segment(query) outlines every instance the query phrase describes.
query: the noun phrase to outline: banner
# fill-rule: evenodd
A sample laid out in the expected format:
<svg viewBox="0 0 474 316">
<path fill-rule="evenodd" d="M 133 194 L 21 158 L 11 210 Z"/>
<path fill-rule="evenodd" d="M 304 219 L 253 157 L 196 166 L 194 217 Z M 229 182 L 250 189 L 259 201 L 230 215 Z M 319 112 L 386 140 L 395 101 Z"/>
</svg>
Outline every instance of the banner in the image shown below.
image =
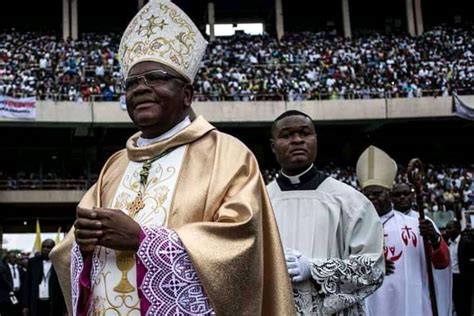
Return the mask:
<svg viewBox="0 0 474 316">
<path fill-rule="evenodd" d="M 41 252 L 42 244 L 41 236 L 41 232 L 39 220 L 38 218 L 36 221 L 36 234 L 35 241 L 33 247 L 32 253 L 33 255 L 38 252 Z"/>
<path fill-rule="evenodd" d="M 463 102 L 457 94 L 453 93 L 453 105 L 452 110 L 455 115 L 461 118 L 470 120 L 474 120 L 474 108 L 470 106 Z"/>
<path fill-rule="evenodd" d="M 59 227 L 57 233 L 55 240 L 55 244 L 58 245 L 60 243 L 61 239 L 61 227 Z"/>
<path fill-rule="evenodd" d="M 15 98 L 3 96 L 0 96 L 0 116 L 3 117 L 9 118 L 32 119 L 36 118 L 36 97 L 19 98 Z"/>
</svg>

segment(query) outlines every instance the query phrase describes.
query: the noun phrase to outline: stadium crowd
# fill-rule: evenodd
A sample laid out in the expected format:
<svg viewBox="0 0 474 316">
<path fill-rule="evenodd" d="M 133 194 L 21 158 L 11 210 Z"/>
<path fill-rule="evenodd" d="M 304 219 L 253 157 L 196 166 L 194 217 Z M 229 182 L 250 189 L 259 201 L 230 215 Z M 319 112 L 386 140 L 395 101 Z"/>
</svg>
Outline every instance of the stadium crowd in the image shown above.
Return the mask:
<svg viewBox="0 0 474 316">
<path fill-rule="evenodd" d="M 424 208 L 440 227 L 444 227 L 449 221 L 460 216 L 462 212 L 474 206 L 474 165 L 466 166 L 436 166 L 430 165 L 426 171 L 424 190 Z M 85 190 L 96 180 L 98 174 L 85 175 L 75 175 L 52 171 L 48 172 L 42 177 L 39 173 L 20 171 L 16 173 L 0 171 L 0 190 L 36 190 L 40 189 Z M 317 167 L 328 175 L 356 188 L 358 188 L 354 167 L 338 167 L 331 164 Z M 274 168 L 267 168 L 262 171 L 265 182 L 268 183 L 278 176 L 278 170 Z M 402 171 L 398 177 L 397 182 L 408 182 L 404 170 L 400 167 Z"/>
<path fill-rule="evenodd" d="M 378 34 L 350 39 L 345 39 L 333 32 L 287 34 L 280 42 L 268 35 L 254 36 L 240 34 L 230 37 L 221 37 L 210 43 L 201 68 L 194 82 L 197 100 L 228 101 L 268 100 L 359 99 L 395 97 L 445 96 L 456 90 L 460 94 L 473 94 L 474 60 L 472 30 L 443 27 L 436 27 L 420 36 L 394 35 L 389 36 Z M 122 93 L 120 70 L 116 58 L 119 42 L 119 34 L 82 34 L 79 40 L 62 41 L 55 35 L 11 30 L 0 34 L 0 95 L 20 97 L 35 96 L 39 99 L 48 99 L 86 102 L 92 97 L 103 101 L 118 100 Z"/>
<path fill-rule="evenodd" d="M 460 220 L 464 211 L 470 209 L 474 209 L 474 165 L 468 166 L 437 166 L 429 165 L 426 171 L 425 180 L 423 191 L 423 206 L 424 212 L 434 220 L 438 227 L 443 228 L 450 221 L 454 219 Z M 333 165 L 317 167 L 326 174 L 358 189 L 355 168 L 351 167 L 337 167 Z M 263 174 L 264 178 L 267 183 L 278 177 L 278 169 L 264 169 Z M 400 168 L 401 171 L 396 180 L 399 183 L 408 183 L 407 177 L 404 169 Z"/>
<path fill-rule="evenodd" d="M 122 92 L 120 88 L 120 74 L 116 58 L 115 58 L 120 38 L 118 34 L 101 35 L 97 34 L 82 34 L 79 41 L 62 41 L 55 35 L 30 32 L 18 32 L 13 30 L 8 32 L 0 33 L 0 95 L 20 97 L 35 96 L 40 100 L 49 99 L 76 101 L 88 101 L 91 94 L 104 100 L 115 100 Z"/>
</svg>

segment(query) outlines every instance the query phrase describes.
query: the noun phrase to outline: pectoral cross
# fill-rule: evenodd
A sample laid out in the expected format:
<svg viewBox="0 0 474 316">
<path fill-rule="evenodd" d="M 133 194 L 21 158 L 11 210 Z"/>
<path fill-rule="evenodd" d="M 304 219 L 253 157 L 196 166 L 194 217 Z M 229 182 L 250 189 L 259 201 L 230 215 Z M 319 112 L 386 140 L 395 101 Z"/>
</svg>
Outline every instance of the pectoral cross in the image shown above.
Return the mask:
<svg viewBox="0 0 474 316">
<path fill-rule="evenodd" d="M 127 204 L 127 208 L 130 217 L 134 218 L 145 206 L 142 194 L 146 189 L 146 186 L 151 167 L 153 162 L 157 160 L 171 152 L 175 148 L 170 148 L 157 156 L 146 161 L 144 163 L 139 173 L 140 179 L 140 189 L 136 198 L 132 202 Z"/>
<path fill-rule="evenodd" d="M 130 217 L 134 218 L 138 212 L 144 208 L 145 204 L 142 197 L 142 194 L 143 193 L 139 192 L 136 198 L 130 203 L 128 203 L 127 208 Z"/>
</svg>

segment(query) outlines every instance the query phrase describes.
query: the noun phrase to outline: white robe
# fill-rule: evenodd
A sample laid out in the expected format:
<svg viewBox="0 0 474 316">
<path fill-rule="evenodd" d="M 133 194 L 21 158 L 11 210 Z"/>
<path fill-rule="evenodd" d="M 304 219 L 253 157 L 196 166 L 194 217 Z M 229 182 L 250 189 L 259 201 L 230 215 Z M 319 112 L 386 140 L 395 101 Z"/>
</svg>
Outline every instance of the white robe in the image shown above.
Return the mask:
<svg viewBox="0 0 474 316">
<path fill-rule="evenodd" d="M 427 316 L 432 315 L 431 305 L 429 296 L 428 281 L 423 241 L 420 235 L 418 219 L 403 214 L 397 211 L 392 211 L 380 218 L 384 224 L 385 245 L 384 248 L 385 256 L 394 262 L 395 266 L 395 273 L 385 277 L 383 284 L 375 293 L 366 299 L 366 304 L 369 315 L 377 316 L 381 315 L 414 316 Z M 446 312 L 440 310 L 439 315 L 447 316 Z"/>
<path fill-rule="evenodd" d="M 293 284 L 297 313 L 303 315 L 364 315 L 363 300 L 381 285 L 384 268 L 382 246 L 383 238 L 382 227 L 373 205 L 359 192 L 347 185 L 332 178 L 326 178 L 316 190 L 302 190 L 282 191 L 275 180 L 269 184 L 268 189 L 284 248 L 296 249 L 310 259 L 313 280 Z M 321 291 L 317 291 L 314 282 L 320 285 Z"/>
<path fill-rule="evenodd" d="M 447 268 L 443 269 L 433 269 L 433 276 L 435 285 L 435 289 L 437 301 L 438 311 L 439 315 L 451 315 L 453 306 L 452 305 L 452 265 L 450 264 Z M 419 217 L 419 213 L 411 209 L 406 215 L 418 219 Z M 425 218 L 431 222 L 436 230 L 439 235 L 440 233 L 438 228 L 431 218 L 425 215 Z"/>
</svg>

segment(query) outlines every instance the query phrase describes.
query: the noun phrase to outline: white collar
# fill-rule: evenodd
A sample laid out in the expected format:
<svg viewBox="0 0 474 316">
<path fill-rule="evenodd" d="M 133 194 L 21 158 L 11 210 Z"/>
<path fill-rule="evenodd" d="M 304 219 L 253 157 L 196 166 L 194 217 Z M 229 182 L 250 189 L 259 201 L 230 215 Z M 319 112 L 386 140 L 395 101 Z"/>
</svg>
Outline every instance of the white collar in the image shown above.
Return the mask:
<svg viewBox="0 0 474 316">
<path fill-rule="evenodd" d="M 52 264 L 51 260 L 43 260 L 43 267 L 45 270 L 45 272 L 49 271 L 52 265 Z"/>
<path fill-rule="evenodd" d="M 385 214 L 381 216 L 380 217 L 382 221 L 387 219 L 393 216 L 394 215 L 394 211 L 392 208 L 392 210 Z"/>
<path fill-rule="evenodd" d="M 282 170 L 281 173 L 282 175 L 289 179 L 292 184 L 297 184 L 301 182 L 300 179 L 301 176 L 305 174 L 310 170 L 312 169 L 314 165 L 312 163 L 306 170 L 296 175 L 292 176 L 286 175 Z"/>
<path fill-rule="evenodd" d="M 15 269 L 17 266 L 17 264 L 12 264 L 8 263 L 8 264 L 11 269 Z"/>
<path fill-rule="evenodd" d="M 189 116 L 186 116 L 182 121 L 166 132 L 162 134 L 157 137 L 151 139 L 139 137 L 137 141 L 137 147 L 142 147 L 164 140 L 170 138 L 191 124 L 191 122 Z"/>
</svg>

